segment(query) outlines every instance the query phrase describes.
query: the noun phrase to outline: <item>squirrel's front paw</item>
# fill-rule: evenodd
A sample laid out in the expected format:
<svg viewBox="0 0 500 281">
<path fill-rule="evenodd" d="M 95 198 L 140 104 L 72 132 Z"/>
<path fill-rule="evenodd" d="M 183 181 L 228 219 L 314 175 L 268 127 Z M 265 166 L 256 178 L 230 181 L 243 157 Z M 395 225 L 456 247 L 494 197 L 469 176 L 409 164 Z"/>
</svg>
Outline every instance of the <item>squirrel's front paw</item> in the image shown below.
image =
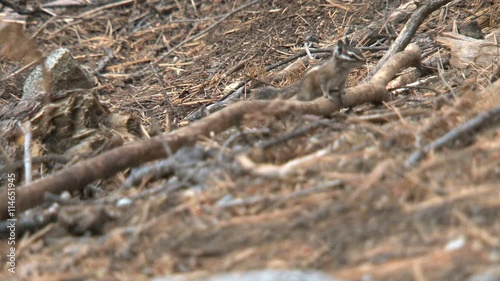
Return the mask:
<svg viewBox="0 0 500 281">
<path fill-rule="evenodd" d="M 342 93 L 341 91 L 337 90 L 333 90 L 326 94 L 325 97 L 326 98 L 333 103 L 337 103 L 336 102 L 340 103 L 341 106 L 343 106 Z"/>
</svg>

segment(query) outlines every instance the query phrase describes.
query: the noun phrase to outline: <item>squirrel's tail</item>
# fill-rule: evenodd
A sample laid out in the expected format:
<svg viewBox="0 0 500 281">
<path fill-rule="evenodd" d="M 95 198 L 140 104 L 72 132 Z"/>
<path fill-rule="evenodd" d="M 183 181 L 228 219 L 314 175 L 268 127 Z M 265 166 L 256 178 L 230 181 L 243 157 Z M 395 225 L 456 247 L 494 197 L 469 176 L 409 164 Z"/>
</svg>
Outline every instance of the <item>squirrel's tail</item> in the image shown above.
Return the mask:
<svg viewBox="0 0 500 281">
<path fill-rule="evenodd" d="M 300 89 L 300 86 L 296 83 L 284 88 L 280 88 L 266 87 L 261 89 L 253 94 L 253 99 L 260 99 L 269 100 L 277 98 L 284 99 L 288 99 L 296 95 Z"/>
<path fill-rule="evenodd" d="M 270 87 L 264 87 L 256 92 L 252 95 L 253 99 L 264 100 L 270 100 L 274 99 L 278 97 L 278 93 L 280 89 L 278 89 Z"/>
</svg>

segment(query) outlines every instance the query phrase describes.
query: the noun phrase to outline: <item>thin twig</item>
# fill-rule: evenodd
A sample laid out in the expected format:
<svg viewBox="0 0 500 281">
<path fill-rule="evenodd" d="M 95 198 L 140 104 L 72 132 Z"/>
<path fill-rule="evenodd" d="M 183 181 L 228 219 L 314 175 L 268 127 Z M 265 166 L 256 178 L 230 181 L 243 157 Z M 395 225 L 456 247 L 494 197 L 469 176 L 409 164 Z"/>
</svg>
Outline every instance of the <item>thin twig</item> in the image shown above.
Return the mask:
<svg viewBox="0 0 500 281">
<path fill-rule="evenodd" d="M 454 91 L 450 84 L 447 81 L 444 76 L 443 64 L 442 61 L 441 56 L 437 56 L 439 57 L 439 63 L 437 64 L 438 74 L 440 78 L 443 83 L 450 91 L 452 95 L 456 100 L 457 98 L 457 96 Z"/>
<path fill-rule="evenodd" d="M 171 132 L 173 129 L 173 120 L 174 108 L 167 92 L 163 95 L 166 105 L 166 111 L 165 122 L 166 126 L 165 128 L 167 132 Z M 156 79 L 162 88 L 162 89 L 166 89 L 167 88 L 161 76 L 156 69 L 153 64 L 150 64 L 150 67 Z M 171 155 L 171 151 L 170 153 L 169 150 L 168 146 L 166 146 L 166 151 L 167 151 L 169 155 Z"/>
<path fill-rule="evenodd" d="M 19 122 L 18 124 L 22 131 L 24 135 L 24 155 L 25 177 L 25 183 L 28 184 L 32 181 L 32 173 L 31 175 L 32 168 L 31 145 L 31 140 L 32 136 L 31 127 L 29 122 L 26 122 L 22 124 Z"/>
<path fill-rule="evenodd" d="M 97 66 L 95 70 L 94 71 L 97 75 L 101 75 L 100 74 L 106 67 L 109 63 L 115 56 L 113 50 L 107 48 L 105 51 L 106 52 L 106 56 L 105 56 L 99 61 Z"/>
<path fill-rule="evenodd" d="M 304 48 L 309 58 L 309 59 L 314 60 L 314 58 L 313 58 L 309 48 L 309 43 L 307 42 L 304 43 Z"/>
<path fill-rule="evenodd" d="M 62 155 L 50 154 L 51 155 L 46 155 L 32 158 L 32 164 L 38 164 L 53 161 L 58 163 L 65 164 L 68 162 L 67 158 Z M 10 162 L 5 165 L 0 166 L 0 174 L 8 173 L 20 168 L 24 165 L 24 161 L 12 161 L 14 162 Z"/>
<path fill-rule="evenodd" d="M 36 65 L 44 58 L 40 58 L 40 59 L 29 62 L 22 66 L 18 69 L 9 74 L 4 77 L 0 78 L 0 82 L 2 82 L 12 78 L 23 72 L 28 69 L 35 65 Z"/>
<path fill-rule="evenodd" d="M 74 17 L 74 19 L 86 18 L 95 13 L 108 9 L 120 7 L 120 6 L 125 5 L 133 4 L 135 2 L 132 0 L 124 0 L 120 1 L 116 1 L 106 4 L 103 5 L 92 10 L 86 11 L 83 13 Z"/>
<path fill-rule="evenodd" d="M 466 134 L 472 134 L 475 130 L 479 129 L 487 124 L 499 125 L 500 117 L 500 106 L 496 106 L 490 110 L 481 114 L 458 127 L 448 132 L 448 133 L 429 144 L 422 150 L 415 151 L 405 162 L 406 167 L 410 167 L 414 166 L 428 153 L 433 150 L 438 149 L 451 142 L 457 139 Z"/>
</svg>

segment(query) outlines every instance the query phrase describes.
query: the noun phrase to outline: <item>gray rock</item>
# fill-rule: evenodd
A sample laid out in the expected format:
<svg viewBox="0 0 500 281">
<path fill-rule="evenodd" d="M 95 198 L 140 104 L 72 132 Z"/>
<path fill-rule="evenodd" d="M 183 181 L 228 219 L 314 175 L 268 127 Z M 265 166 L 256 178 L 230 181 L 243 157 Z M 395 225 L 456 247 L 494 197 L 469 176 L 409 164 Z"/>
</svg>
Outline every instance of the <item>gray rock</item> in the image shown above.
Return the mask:
<svg viewBox="0 0 500 281">
<path fill-rule="evenodd" d="M 93 87 L 95 84 L 95 80 L 92 75 L 81 66 L 78 63 L 71 55 L 69 50 L 65 48 L 59 48 L 51 53 L 45 60 L 44 63 L 50 79 L 49 83 L 51 92 L 55 92 L 63 90 L 80 89 L 87 89 Z M 30 99 L 46 93 L 44 88 L 42 68 L 39 64 L 30 74 L 23 84 L 23 99 Z"/>
<path fill-rule="evenodd" d="M 323 273 L 316 271 L 285 270 L 254 270 L 256 271 L 251 271 L 236 273 L 221 274 L 202 278 L 189 279 L 179 276 L 157 277 L 150 280 L 152 281 L 342 281 L 340 280 L 329 276 Z"/>
</svg>

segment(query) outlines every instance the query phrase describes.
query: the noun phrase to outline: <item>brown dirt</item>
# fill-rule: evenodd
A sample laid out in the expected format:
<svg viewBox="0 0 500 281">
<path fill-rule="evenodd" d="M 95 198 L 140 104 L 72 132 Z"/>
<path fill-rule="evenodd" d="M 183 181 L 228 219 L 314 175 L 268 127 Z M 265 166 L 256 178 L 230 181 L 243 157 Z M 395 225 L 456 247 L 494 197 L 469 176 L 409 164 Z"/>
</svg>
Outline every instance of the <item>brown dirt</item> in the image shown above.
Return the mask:
<svg viewBox="0 0 500 281">
<path fill-rule="evenodd" d="M 56 223 L 19 238 L 16 278 L 20 280 L 146 280 L 152 276 L 181 273 L 238 271 L 259 268 L 315 268 L 347 280 L 359 280 L 367 274 L 375 280 L 466 280 L 468 276 L 498 262 L 500 245 L 500 194 L 497 187 L 500 177 L 500 142 L 498 126 L 481 131 L 432 153 L 414 168 L 405 169 L 403 163 L 416 148 L 416 137 L 425 145 L 499 102 L 498 95 L 478 96 L 494 73 L 478 70 L 469 75 L 477 79 L 473 82 L 465 80 L 451 66 L 447 73 L 458 80 L 454 86 L 459 95 L 458 100 L 448 103 L 431 91 L 413 90 L 395 97 L 385 105 L 362 105 L 325 118 L 294 115 L 277 120 L 257 115 L 243 125 L 198 143 L 206 155 L 194 164 L 176 168 L 172 176 L 182 183 L 180 189 L 145 196 L 128 207 L 115 207 L 117 198 L 135 196 L 141 192 L 164 185 L 176 185 L 167 179 L 146 182 L 129 189 L 120 188 L 130 170 L 96 183 L 103 193 L 84 191 L 72 195 L 81 201 L 76 205 L 87 218 L 96 216 L 100 227 L 95 235 L 72 236 L 70 222 Z M 330 47 L 344 34 L 348 26 L 357 34 L 363 33 L 370 22 L 381 21 L 386 1 L 262 1 L 230 16 L 201 38 L 185 44 L 161 60 L 156 60 L 183 40 L 208 28 L 224 15 L 249 1 L 152 1 L 133 2 L 85 14 L 98 6 L 67 8 L 56 10 L 74 21 L 55 20 L 44 26 L 50 18 L 46 15 L 29 17 L 27 23 L 28 35 L 41 30 L 36 38 L 38 48 L 45 54 L 60 46 L 68 47 L 82 65 L 95 69 L 111 49 L 114 55 L 99 77 L 99 86 L 92 91 L 111 112 L 129 113 L 140 118 L 144 127 L 167 129 L 167 114 L 175 127 L 186 125 L 185 118 L 201 106 L 215 102 L 226 95 L 227 87 L 248 77 L 263 79 L 265 66 L 280 62 L 302 50 L 307 36 L 317 37 L 317 47 Z M 239 166 L 235 156 L 246 152 L 254 162 L 279 165 L 330 146 L 332 151 L 281 180 L 252 175 Z M 486 9 L 492 9 L 493 1 L 472 1 L 451 7 L 446 15 L 435 13 L 424 23 L 416 37 L 422 42 L 452 28 L 453 19 L 461 22 Z M 25 73 L 1 82 L 0 107 L 17 102 Z M 315 125 L 298 136 L 263 149 L 257 145 L 268 140 L 278 139 L 311 124 Z M 223 199 L 248 199 L 254 196 L 260 200 L 221 208 Z M 14 70 L 18 62 L 2 60 L 0 71 L 4 76 Z M 448 242 L 465 238 L 464 246 L 454 251 L 444 250 Z M 367 53 L 369 69 L 380 57 L 383 52 Z M 361 80 L 367 70 L 360 70 L 351 79 L 351 85 Z M 244 67 L 226 76 L 228 69 L 244 61 Z M 432 86 L 444 94 L 448 89 L 438 81 Z M 498 26 L 499 20 L 490 13 L 491 25 L 484 30 Z M 13 276 L 3 270 L 1 280 L 13 280 Z M 5 254 L 8 245 L 2 240 L 0 251 Z M 438 47 L 432 42 L 424 49 L 434 50 Z M 364 46 L 371 39 L 357 38 Z M 398 1 L 390 1 L 389 9 L 394 9 Z M 194 8 L 191 2 L 202 3 Z M 330 3 L 339 3 L 335 9 Z"/>
</svg>

